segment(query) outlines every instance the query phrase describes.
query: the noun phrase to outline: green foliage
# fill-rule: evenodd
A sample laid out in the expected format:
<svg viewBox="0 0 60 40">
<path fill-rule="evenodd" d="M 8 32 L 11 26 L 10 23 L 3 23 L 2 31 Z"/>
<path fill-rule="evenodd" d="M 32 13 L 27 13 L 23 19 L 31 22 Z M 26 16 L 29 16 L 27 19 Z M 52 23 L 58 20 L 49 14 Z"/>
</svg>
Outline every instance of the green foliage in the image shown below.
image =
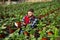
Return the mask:
<svg viewBox="0 0 60 40">
<path fill-rule="evenodd" d="M 40 15 L 44 15 L 48 13 L 49 15 L 39 20 L 39 24 L 36 25 L 39 26 L 35 29 L 32 29 L 28 24 L 26 28 L 23 27 L 23 30 L 29 32 L 30 34 L 31 35 L 33 36 L 28 38 L 30 39 L 33 40 L 35 40 L 34 34 L 36 29 L 37 31 L 37 29 L 42 31 L 40 33 L 39 31 L 40 37 L 38 38 L 39 40 L 43 38 L 41 37 L 48 37 L 47 31 L 52 31 L 54 34 L 52 36 L 48 36 L 50 37 L 50 40 L 54 40 L 56 36 L 59 36 L 59 33 L 60 29 L 59 31 L 60 28 L 56 27 L 58 26 L 56 25 L 60 25 L 60 13 L 59 15 L 60 11 L 60 10 L 58 10 L 52 13 L 49 11 L 54 10 L 60 7 L 60 4 L 57 2 L 46 2 L 44 3 L 24 3 L 12 5 L 12 4 L 7 6 L 6 4 L 6 6 L 2 6 L 1 4 L 0 9 L 0 31 L 2 31 L 2 26 L 3 27 L 5 27 L 5 25 L 8 26 L 6 25 L 11 25 L 14 29 L 14 23 L 18 21 L 22 21 L 21 20 L 23 17 L 24 16 L 27 14 L 28 9 L 33 8 L 35 10 L 35 14 L 34 15 L 38 17 Z M 26 40 L 27 36 L 23 35 L 24 34 L 19 35 L 18 32 L 20 30 L 16 31 L 11 35 L 13 36 L 8 35 L 11 37 L 7 37 L 3 40 L 7 39 L 5 40 Z M 1 34 L 2 33 L 4 32 L 1 32 Z M 46 30 L 45 28 L 46 26 Z M 59 26 L 59 27 L 60 27 L 60 26 Z"/>
</svg>

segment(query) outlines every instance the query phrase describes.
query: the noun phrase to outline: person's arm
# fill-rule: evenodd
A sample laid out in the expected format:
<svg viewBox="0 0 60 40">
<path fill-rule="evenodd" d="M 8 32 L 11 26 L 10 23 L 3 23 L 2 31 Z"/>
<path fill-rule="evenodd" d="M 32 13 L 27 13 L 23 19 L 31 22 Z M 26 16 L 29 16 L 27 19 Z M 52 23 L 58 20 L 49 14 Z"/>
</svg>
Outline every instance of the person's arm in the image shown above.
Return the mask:
<svg viewBox="0 0 60 40">
<path fill-rule="evenodd" d="M 24 22 L 24 18 L 25 18 L 24 16 L 21 22 L 22 22 L 22 25 L 26 25 Z"/>
<path fill-rule="evenodd" d="M 37 19 L 35 17 L 35 19 L 31 25 L 31 27 L 34 27 L 37 23 Z"/>
</svg>

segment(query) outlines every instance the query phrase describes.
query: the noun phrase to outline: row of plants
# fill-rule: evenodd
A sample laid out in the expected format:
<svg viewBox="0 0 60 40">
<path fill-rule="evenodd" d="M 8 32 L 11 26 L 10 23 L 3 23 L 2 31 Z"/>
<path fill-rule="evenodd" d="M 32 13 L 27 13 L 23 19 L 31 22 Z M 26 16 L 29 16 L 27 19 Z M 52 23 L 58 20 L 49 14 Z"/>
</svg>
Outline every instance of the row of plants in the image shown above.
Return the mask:
<svg viewBox="0 0 60 40">
<path fill-rule="evenodd" d="M 59 21 L 60 21 L 60 15 L 59 14 L 60 13 L 59 8 L 60 7 L 60 4 L 58 2 L 47 2 L 47 3 L 21 3 L 21 4 L 9 5 L 9 6 L 0 6 L 1 10 L 0 10 L 0 29 L 1 29 L 0 31 L 1 31 L 0 34 L 1 35 L 0 38 L 2 38 L 2 39 L 6 37 L 7 38 L 7 40 L 27 40 L 28 39 L 28 40 L 35 40 L 36 39 L 36 40 L 44 40 L 45 39 L 45 40 L 49 40 L 50 39 L 50 40 L 55 40 L 55 37 L 60 35 L 59 32 L 60 31 L 59 28 L 60 27 L 59 23 L 60 24 Z M 18 21 L 18 22 L 21 21 L 22 17 L 27 13 L 27 11 L 29 8 L 33 8 L 35 10 L 35 16 L 39 16 L 39 13 L 41 18 L 43 18 L 39 20 L 39 24 L 37 25 L 38 27 L 36 29 L 32 29 L 32 28 L 31 29 L 29 25 L 28 24 L 26 28 L 23 28 L 24 31 L 24 33 L 21 33 L 21 35 L 18 34 L 18 31 L 16 33 L 15 30 L 17 30 L 17 29 L 14 24 L 16 22 Z M 14 33 L 13 36 L 9 37 L 8 36 L 10 36 L 9 34 Z M 44 17 L 41 17 L 41 15 L 45 15 Z M 52 12 L 50 10 L 52 10 Z M 53 13 L 52 15 L 51 13 Z M 48 16 L 47 14 L 49 14 Z M 47 16 L 45 17 L 45 16 Z M 32 30 L 34 30 L 32 31 Z M 57 8 L 58 8 L 58 9 Z M 20 24 L 20 23 L 19 23 Z M 15 33 L 14 32 L 15 32 Z M 15 34 L 15 35 L 14 35 Z M 5 39 L 4 40 L 5 40 Z"/>
<path fill-rule="evenodd" d="M 52 20 L 49 19 L 50 20 L 50 22 L 53 20 L 52 24 L 50 26 L 53 26 L 53 27 L 48 27 L 51 30 L 50 28 L 54 28 L 54 29 L 51 29 L 54 30 L 53 32 L 52 31 L 48 32 L 48 34 L 49 36 L 52 35 L 50 34 L 51 33 L 55 35 L 54 37 L 56 37 L 59 31 L 58 31 L 58 29 L 57 29 L 58 27 L 57 28 L 54 28 L 57 25 L 53 26 L 55 23 L 53 23 L 54 22 L 54 20 L 56 21 L 55 18 L 57 15 L 59 15 L 59 13 L 58 14 L 56 14 L 57 12 L 53 14 L 52 15 L 50 14 L 49 17 L 46 18 L 46 19 L 45 18 L 43 19 L 43 23 L 45 25 L 47 20 L 46 19 L 51 18 Z M 42 26 L 42 25 L 38 24 L 39 26 L 38 28 L 40 28 L 41 29 L 40 26 Z M 21 38 L 17 38 L 22 40 Z M 49 25 L 50 23 L 46 24 Z M 42 27 L 45 28 L 45 26 Z M 42 40 L 46 38 L 43 38 Z M 53 16 L 53 18 L 51 16 Z M 55 32 L 55 34 L 53 32 Z M 28 28 L 25 28 L 28 29 Z M 30 30 L 30 28 L 29 29 Z M 51 16 L 50 15 L 51 15 Z M 54 19 L 53 19 L 54 18 Z M 42 21 L 42 20 L 41 21 Z M 59 21 L 58 22 L 59 22 Z M 41 22 L 40 22 L 41 23 Z M 45 23 L 44 23 L 45 22 Z M 32 30 L 32 29 L 31 30 Z M 41 30 L 40 30 L 41 31 Z M 47 39 L 46 39 L 47 40 Z M 53 39 L 52 40 L 53 40 Z"/>
<path fill-rule="evenodd" d="M 59 30 L 59 27 L 57 26 L 60 23 L 56 24 L 56 20 L 58 20 L 57 22 L 59 22 L 59 20 L 58 19 L 59 19 L 60 16 L 59 13 L 60 13 L 60 11 L 56 11 L 56 12 L 54 12 L 53 14 L 50 14 L 49 16 L 46 17 L 46 18 L 44 18 L 39 21 L 38 27 L 36 29 L 32 29 L 32 28 L 31 29 L 29 25 L 26 28 L 23 28 L 24 31 L 24 33 L 21 33 L 19 36 L 18 31 L 17 32 L 15 32 L 15 35 L 12 35 L 11 37 L 7 37 L 9 40 L 27 40 L 28 37 L 28 40 L 35 40 L 36 39 L 37 40 L 36 38 L 38 38 L 38 40 L 55 40 L 55 37 L 59 36 L 60 34 L 59 33 L 60 30 Z M 29 39 L 28 36 L 29 36 Z M 57 18 L 58 17 L 58 19 Z M 51 20 L 51 19 L 53 19 Z M 58 15 L 58 16 L 57 16 Z M 56 20 L 55 20 L 56 19 Z M 52 21 L 52 22 L 51 21 Z M 30 36 L 29 35 L 30 35 Z"/>
</svg>

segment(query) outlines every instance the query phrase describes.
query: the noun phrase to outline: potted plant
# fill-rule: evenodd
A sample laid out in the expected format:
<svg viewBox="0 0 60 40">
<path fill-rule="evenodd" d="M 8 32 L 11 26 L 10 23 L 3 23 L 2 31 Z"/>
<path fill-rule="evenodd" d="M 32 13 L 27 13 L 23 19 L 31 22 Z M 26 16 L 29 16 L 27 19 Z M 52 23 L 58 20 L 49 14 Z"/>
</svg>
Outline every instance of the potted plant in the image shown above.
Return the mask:
<svg viewBox="0 0 60 40">
<path fill-rule="evenodd" d="M 15 26 L 18 28 L 21 28 L 21 22 L 15 22 Z"/>
<path fill-rule="evenodd" d="M 17 29 L 11 26 L 7 26 L 6 31 L 7 31 L 11 34 L 12 33 Z"/>
</svg>

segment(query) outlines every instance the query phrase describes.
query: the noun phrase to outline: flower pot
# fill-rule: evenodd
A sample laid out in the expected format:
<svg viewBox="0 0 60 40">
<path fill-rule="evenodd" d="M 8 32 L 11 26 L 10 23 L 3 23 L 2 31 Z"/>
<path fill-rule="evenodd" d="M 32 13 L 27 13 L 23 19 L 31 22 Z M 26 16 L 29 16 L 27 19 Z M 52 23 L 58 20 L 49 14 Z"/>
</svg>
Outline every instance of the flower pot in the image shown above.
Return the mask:
<svg viewBox="0 0 60 40">
<path fill-rule="evenodd" d="M 43 37 L 42 40 L 48 40 L 48 38 L 47 37 Z"/>
<path fill-rule="evenodd" d="M 0 38 L 5 38 L 5 34 L 0 34 Z"/>
<path fill-rule="evenodd" d="M 51 31 L 49 32 L 46 33 L 49 35 L 49 36 L 55 34 Z"/>
<path fill-rule="evenodd" d="M 12 33 L 16 31 L 13 29 L 9 29 L 9 33 L 11 34 Z"/>
<path fill-rule="evenodd" d="M 23 34 L 27 36 L 31 36 L 30 35 L 26 30 Z"/>
<path fill-rule="evenodd" d="M 6 30 L 5 28 L 6 32 L 8 32 L 10 34 L 14 32 L 15 32 L 16 29 L 12 28 L 11 26 L 7 26 Z"/>
</svg>

